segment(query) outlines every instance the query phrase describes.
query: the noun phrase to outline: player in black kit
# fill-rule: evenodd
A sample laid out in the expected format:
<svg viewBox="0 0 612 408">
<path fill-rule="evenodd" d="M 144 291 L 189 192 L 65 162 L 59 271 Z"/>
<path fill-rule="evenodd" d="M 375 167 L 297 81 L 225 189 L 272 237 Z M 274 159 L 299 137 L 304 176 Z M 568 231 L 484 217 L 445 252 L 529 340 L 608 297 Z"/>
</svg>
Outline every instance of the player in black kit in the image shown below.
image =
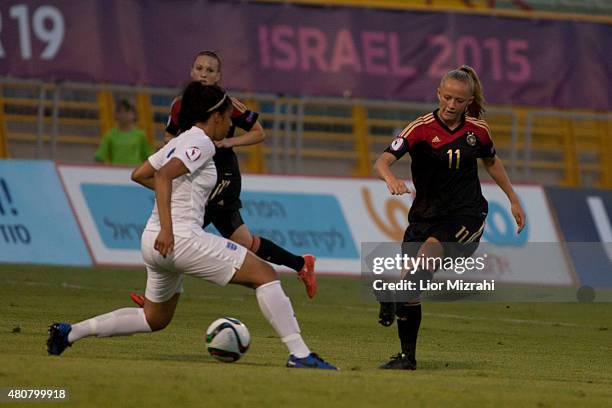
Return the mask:
<svg viewBox="0 0 612 408">
<path fill-rule="evenodd" d="M 258 120 L 259 114 L 250 110 L 238 100 L 232 97 L 233 112 L 231 117 L 232 125 L 226 137 L 222 140 L 215 142 L 216 153 L 213 159 L 217 170 L 217 183 L 207 202 L 203 227 L 213 224 L 222 236 L 242 245 L 263 259 L 272 263 L 286 266 L 296 271 L 300 280 L 304 283 L 308 297 L 312 298 L 316 295 L 317 285 L 316 276 L 314 271 L 316 258 L 309 254 L 301 256 L 289 252 L 268 239 L 251 234 L 240 214 L 241 175 L 237 156 L 232 148 L 260 143 L 265 139 L 265 133 Z M 190 73 L 192 81 L 198 81 L 205 85 L 216 85 L 221 79 L 221 60 L 217 53 L 210 51 L 202 51 L 195 56 Z M 173 100 L 164 138 L 165 143 L 179 134 L 178 116 L 181 106 L 181 96 Z M 139 305 L 144 304 L 144 298 L 140 295 L 132 293 L 131 298 Z M 243 129 L 246 133 L 235 137 L 236 128 Z"/>
<path fill-rule="evenodd" d="M 409 187 L 392 173 L 390 166 L 408 152 L 412 161 L 411 166 L 415 197 L 409 213 L 409 225 L 405 232 L 402 249 L 409 256 L 422 256 L 429 259 L 472 255 L 478 246 L 488 211 L 488 203 L 482 194 L 478 174 L 477 159 L 481 159 L 487 172 L 508 197 L 517 226 L 517 233 L 521 232 L 525 224 L 525 214 L 500 159 L 496 155 L 488 124 L 480 118 L 484 111 L 484 99 L 479 79 L 473 68 L 464 65 L 445 74 L 437 90 L 439 105 L 438 109 L 413 121 L 399 134 L 375 162 L 375 170 L 393 195 L 410 193 Z M 391 302 L 382 302 L 378 321 L 384 326 L 390 326 L 397 315 L 398 334 L 401 344 L 401 352 L 379 368 L 416 370 L 416 343 L 422 315 L 419 294 L 403 301 Z M 435 270 L 423 268 L 414 274 L 420 280 L 432 279 Z"/>
</svg>

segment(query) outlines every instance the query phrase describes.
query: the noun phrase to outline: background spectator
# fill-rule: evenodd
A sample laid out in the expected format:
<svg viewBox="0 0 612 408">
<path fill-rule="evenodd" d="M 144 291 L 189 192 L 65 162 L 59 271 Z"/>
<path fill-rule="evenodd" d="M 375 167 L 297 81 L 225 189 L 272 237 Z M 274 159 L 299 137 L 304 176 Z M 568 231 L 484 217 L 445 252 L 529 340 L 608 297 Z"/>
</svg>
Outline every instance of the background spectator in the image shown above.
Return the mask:
<svg viewBox="0 0 612 408">
<path fill-rule="evenodd" d="M 152 149 L 146 138 L 144 131 L 135 126 L 136 118 L 136 112 L 134 106 L 128 101 L 123 99 L 118 102 L 116 112 L 117 127 L 111 129 L 104 135 L 100 145 L 95 154 L 95 160 L 103 163 L 122 165 L 138 165 L 152 154 Z"/>
</svg>

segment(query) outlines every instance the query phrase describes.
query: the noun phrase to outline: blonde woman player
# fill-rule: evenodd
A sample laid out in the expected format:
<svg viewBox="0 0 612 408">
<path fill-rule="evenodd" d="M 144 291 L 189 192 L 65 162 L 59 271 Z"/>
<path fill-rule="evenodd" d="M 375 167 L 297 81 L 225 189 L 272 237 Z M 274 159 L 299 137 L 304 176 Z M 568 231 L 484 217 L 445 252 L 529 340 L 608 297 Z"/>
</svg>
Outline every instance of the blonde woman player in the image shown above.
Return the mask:
<svg viewBox="0 0 612 408">
<path fill-rule="evenodd" d="M 478 173 L 477 159 L 481 160 L 487 172 L 507 196 L 520 233 L 525 224 L 525 214 L 500 159 L 496 154 L 488 124 L 480 118 L 484 111 L 484 97 L 479 79 L 475 71 L 470 66 L 461 66 L 445 74 L 437 90 L 438 109 L 411 122 L 378 158 L 374 166 L 380 178 L 384 180 L 391 194 L 396 195 L 410 193 L 408 187 L 391 171 L 390 166 L 407 153 L 412 157 L 411 168 L 416 194 L 409 213 L 409 225 L 405 232 L 402 247 L 407 256 L 422 256 L 426 258 L 465 257 L 472 255 L 477 248 L 483 232 L 489 204 L 482 194 Z M 401 345 L 401 352 L 379 368 L 416 370 L 416 343 L 422 315 L 419 292 L 402 301 L 392 302 L 381 302 L 379 321 L 383 326 L 390 326 L 397 316 L 398 334 Z M 432 279 L 433 269 L 422 269 L 413 274 L 413 279 L 420 281 Z"/>
</svg>

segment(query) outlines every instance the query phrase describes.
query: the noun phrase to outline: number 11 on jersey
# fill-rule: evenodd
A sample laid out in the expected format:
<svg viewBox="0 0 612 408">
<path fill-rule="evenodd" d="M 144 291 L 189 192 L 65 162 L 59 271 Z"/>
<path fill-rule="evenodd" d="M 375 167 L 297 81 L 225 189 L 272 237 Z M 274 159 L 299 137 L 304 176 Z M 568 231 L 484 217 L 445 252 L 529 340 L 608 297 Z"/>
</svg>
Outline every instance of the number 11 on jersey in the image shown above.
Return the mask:
<svg viewBox="0 0 612 408">
<path fill-rule="evenodd" d="M 452 149 L 448 149 L 447 153 L 449 161 L 448 162 L 449 166 L 449 170 L 453 168 L 453 153 Z M 456 157 L 456 163 L 454 168 L 459 170 L 460 160 L 460 149 L 456 149 L 454 152 Z"/>
</svg>

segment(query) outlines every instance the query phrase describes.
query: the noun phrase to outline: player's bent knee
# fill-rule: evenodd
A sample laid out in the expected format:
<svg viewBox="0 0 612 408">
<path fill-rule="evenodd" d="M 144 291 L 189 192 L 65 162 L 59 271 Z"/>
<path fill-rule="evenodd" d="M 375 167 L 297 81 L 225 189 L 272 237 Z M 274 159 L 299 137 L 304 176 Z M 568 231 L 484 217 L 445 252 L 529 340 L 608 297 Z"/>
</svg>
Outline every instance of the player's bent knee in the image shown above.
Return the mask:
<svg viewBox="0 0 612 408">
<path fill-rule="evenodd" d="M 268 264 L 253 254 L 249 252 L 246 257 L 242 266 L 235 274 L 231 282 L 234 283 L 256 288 L 264 284 L 278 279 L 278 276 L 275 270 Z"/>
<path fill-rule="evenodd" d="M 176 293 L 167 301 L 160 303 L 151 302 L 149 299 L 145 299 L 144 311 L 147 322 L 152 331 L 158 331 L 162 330 L 168 326 L 172 320 L 180 294 Z"/>
<path fill-rule="evenodd" d="M 229 239 L 244 247 L 248 249 L 252 246 L 252 239 L 250 236 L 236 235 L 232 235 Z"/>
<path fill-rule="evenodd" d="M 263 260 L 259 260 L 261 269 L 262 270 L 261 274 L 264 281 L 260 284 L 263 284 L 271 282 L 279 279 L 278 274 L 274 268 L 264 261 Z"/>
<path fill-rule="evenodd" d="M 246 225 L 242 224 L 230 235 L 229 239 L 241 245 L 248 249 L 252 250 L 251 248 L 254 243 L 254 238 L 246 226 Z"/>
<path fill-rule="evenodd" d="M 145 317 L 148 324 L 152 331 L 158 331 L 162 330 L 167 327 L 171 320 L 173 316 L 154 308 L 145 308 Z"/>
<path fill-rule="evenodd" d="M 251 246 L 247 248 L 254 253 L 258 253 L 257 252 L 259 249 L 261 244 L 261 240 L 259 236 L 253 235 L 252 236 Z"/>
<path fill-rule="evenodd" d="M 168 326 L 172 319 L 172 316 L 164 316 L 163 314 L 153 313 L 146 314 L 145 312 L 146 319 L 152 331 L 159 331 L 164 329 Z"/>
<path fill-rule="evenodd" d="M 436 263 L 440 263 L 434 260 L 440 259 L 444 257 L 444 248 L 441 242 L 437 238 L 433 237 L 428 237 L 421 245 L 419 248 L 418 253 L 421 256 L 426 260 L 425 264 L 422 269 L 432 274 L 436 272 L 437 268 Z M 435 261 L 434 262 L 429 262 L 430 259 Z"/>
<path fill-rule="evenodd" d="M 279 279 L 277 273 L 274 268 L 260 258 L 254 255 L 252 255 L 251 263 L 252 269 L 251 273 L 252 277 L 252 282 L 255 288 L 262 285 Z"/>
</svg>

